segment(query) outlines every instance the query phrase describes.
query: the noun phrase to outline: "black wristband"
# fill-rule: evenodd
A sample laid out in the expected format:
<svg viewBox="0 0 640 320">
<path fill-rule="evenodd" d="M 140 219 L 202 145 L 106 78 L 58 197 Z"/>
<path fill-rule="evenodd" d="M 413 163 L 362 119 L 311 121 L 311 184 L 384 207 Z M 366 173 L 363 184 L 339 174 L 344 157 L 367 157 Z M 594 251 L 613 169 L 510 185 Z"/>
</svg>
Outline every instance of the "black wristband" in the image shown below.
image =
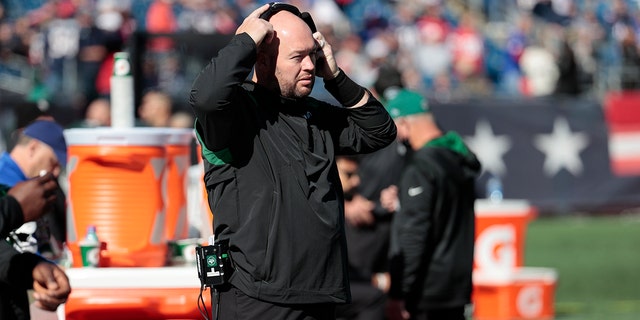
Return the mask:
<svg viewBox="0 0 640 320">
<path fill-rule="evenodd" d="M 341 68 L 338 74 L 334 79 L 324 81 L 324 85 L 326 90 L 333 95 L 334 98 L 344 106 L 349 107 L 356 105 L 362 98 L 365 94 L 366 90 L 348 77 Z"/>
</svg>

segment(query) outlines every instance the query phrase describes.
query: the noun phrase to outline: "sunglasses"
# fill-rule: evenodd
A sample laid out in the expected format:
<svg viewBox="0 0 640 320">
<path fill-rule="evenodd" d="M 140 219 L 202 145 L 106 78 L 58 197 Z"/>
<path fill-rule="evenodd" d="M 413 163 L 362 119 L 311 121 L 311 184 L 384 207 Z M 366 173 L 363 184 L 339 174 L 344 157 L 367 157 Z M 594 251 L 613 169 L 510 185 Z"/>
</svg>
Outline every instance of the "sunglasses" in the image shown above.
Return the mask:
<svg viewBox="0 0 640 320">
<path fill-rule="evenodd" d="M 315 24 L 311 16 L 308 12 L 302 12 L 296 7 L 292 5 L 286 3 L 278 2 L 269 2 L 269 8 L 265 12 L 261 14 L 259 18 L 263 19 L 268 21 L 272 16 L 281 11 L 287 11 L 301 18 L 310 28 L 313 34 L 317 31 Z"/>
</svg>

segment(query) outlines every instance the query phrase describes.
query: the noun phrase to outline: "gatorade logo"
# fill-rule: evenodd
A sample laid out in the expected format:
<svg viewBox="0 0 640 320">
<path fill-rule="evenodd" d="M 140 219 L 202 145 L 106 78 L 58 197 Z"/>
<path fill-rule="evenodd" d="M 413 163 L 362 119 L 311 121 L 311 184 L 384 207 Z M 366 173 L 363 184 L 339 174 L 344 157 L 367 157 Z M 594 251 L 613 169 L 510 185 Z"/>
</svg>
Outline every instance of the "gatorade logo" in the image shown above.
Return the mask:
<svg viewBox="0 0 640 320">
<path fill-rule="evenodd" d="M 543 310 L 543 289 L 538 286 L 528 286 L 523 288 L 519 290 L 516 300 L 516 307 L 519 314 L 526 318 L 537 318 L 542 314 Z"/>
<path fill-rule="evenodd" d="M 207 263 L 207 267 L 212 268 L 217 266 L 217 260 L 215 255 L 208 255 L 206 259 Z"/>
<path fill-rule="evenodd" d="M 516 266 L 516 249 L 515 244 L 516 232 L 514 227 L 510 225 L 494 225 L 485 229 L 477 238 L 475 246 L 475 252 L 474 256 L 477 267 L 482 269 L 497 270 L 507 270 Z"/>
<path fill-rule="evenodd" d="M 86 254 L 86 257 L 88 262 L 90 266 L 98 266 L 99 262 L 99 251 L 100 251 L 98 247 L 90 249 Z"/>
</svg>

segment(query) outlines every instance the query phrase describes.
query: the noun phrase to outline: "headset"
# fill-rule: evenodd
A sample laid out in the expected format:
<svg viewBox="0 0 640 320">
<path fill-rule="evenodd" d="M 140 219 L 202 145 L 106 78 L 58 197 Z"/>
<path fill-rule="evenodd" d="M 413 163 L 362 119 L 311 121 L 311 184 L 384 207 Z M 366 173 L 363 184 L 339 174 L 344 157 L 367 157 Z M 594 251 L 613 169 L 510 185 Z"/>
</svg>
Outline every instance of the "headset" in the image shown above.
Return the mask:
<svg viewBox="0 0 640 320">
<path fill-rule="evenodd" d="M 301 18 L 310 28 L 313 34 L 317 31 L 315 24 L 311 16 L 308 12 L 302 12 L 296 7 L 290 4 L 285 3 L 281 2 L 270 2 L 269 7 L 266 11 L 259 16 L 259 18 L 263 19 L 268 21 L 272 16 L 281 11 L 287 11 Z"/>
</svg>

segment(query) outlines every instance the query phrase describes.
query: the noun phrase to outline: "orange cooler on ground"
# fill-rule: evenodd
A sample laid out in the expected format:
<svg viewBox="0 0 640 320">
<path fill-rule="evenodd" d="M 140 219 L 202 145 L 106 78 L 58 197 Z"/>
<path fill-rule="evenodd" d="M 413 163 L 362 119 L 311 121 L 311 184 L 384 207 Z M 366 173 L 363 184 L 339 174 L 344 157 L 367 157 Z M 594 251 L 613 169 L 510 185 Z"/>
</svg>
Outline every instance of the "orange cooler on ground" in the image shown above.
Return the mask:
<svg viewBox="0 0 640 320">
<path fill-rule="evenodd" d="M 68 185 L 67 228 L 67 243 L 73 255 L 73 265 L 77 267 L 81 265 L 78 243 L 84 236 L 85 231 L 89 225 L 95 225 L 100 240 L 106 242 L 106 250 L 101 262 L 102 266 L 127 267 L 153 267 L 166 265 L 167 245 L 165 234 L 165 206 L 163 198 L 164 178 L 166 167 L 166 148 L 167 134 L 145 128 L 91 128 L 89 129 L 69 129 L 64 132 L 68 147 L 69 160 L 67 166 Z"/>
<path fill-rule="evenodd" d="M 167 158 L 167 172 L 166 177 L 167 185 L 166 222 L 166 234 L 167 240 L 187 239 L 189 228 L 187 216 L 187 174 L 191 159 L 191 144 L 193 137 L 193 129 L 182 129 L 166 128 L 166 133 L 169 134 L 166 146 Z"/>
<path fill-rule="evenodd" d="M 474 271 L 473 278 L 473 293 L 474 315 L 475 320 L 527 320 L 531 319 L 542 320 L 553 319 L 555 315 L 554 301 L 557 278 L 557 272 L 551 268 L 542 268 L 525 267 L 516 269 L 512 272 L 500 275 L 484 273 L 480 271 Z"/>
<path fill-rule="evenodd" d="M 474 270 L 489 271 L 499 273 L 509 272 L 515 268 L 523 266 L 524 253 L 527 224 L 537 216 L 536 210 L 526 200 L 503 200 L 499 202 L 493 202 L 486 200 L 480 199 L 475 202 L 476 226 L 474 260 Z"/>
</svg>

